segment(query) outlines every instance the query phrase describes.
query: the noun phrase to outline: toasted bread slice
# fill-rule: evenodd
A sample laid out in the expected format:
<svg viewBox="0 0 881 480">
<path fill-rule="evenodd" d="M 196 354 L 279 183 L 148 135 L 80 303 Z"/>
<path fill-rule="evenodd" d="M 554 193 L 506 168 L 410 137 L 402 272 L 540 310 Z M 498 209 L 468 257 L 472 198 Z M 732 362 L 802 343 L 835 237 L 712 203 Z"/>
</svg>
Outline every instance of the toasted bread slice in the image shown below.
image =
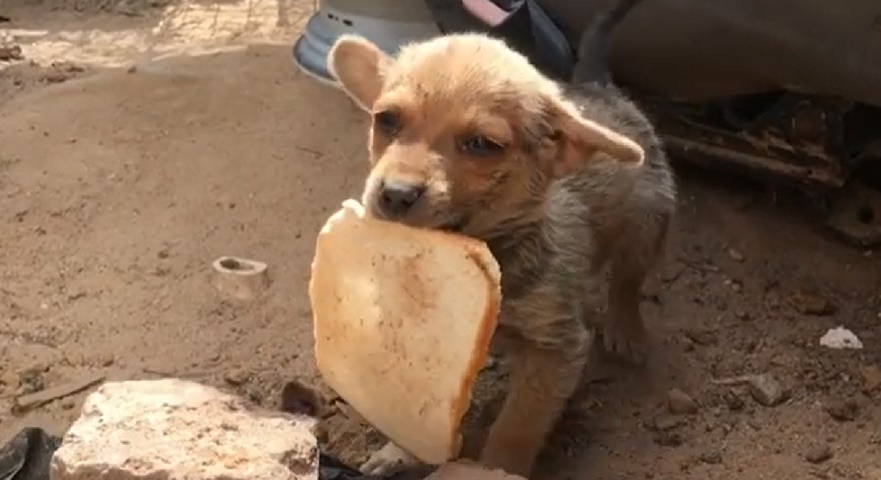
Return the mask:
<svg viewBox="0 0 881 480">
<path fill-rule="evenodd" d="M 341 210 L 332 215 L 318 235 L 309 292 L 313 312 L 316 364 L 327 384 L 391 441 L 425 463 L 440 464 L 458 455 L 461 445 L 459 426 L 470 402 L 472 386 L 487 357 L 490 341 L 496 326 L 501 300 L 499 266 L 484 243 L 467 237 L 367 218 L 360 203 L 348 199 Z"/>
</svg>

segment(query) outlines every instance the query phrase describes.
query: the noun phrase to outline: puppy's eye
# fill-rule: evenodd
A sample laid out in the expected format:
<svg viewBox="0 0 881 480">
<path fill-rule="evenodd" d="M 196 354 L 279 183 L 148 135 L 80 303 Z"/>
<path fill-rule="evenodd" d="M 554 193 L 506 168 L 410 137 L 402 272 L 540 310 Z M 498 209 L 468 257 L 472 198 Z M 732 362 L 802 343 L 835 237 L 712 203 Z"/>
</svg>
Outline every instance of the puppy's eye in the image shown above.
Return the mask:
<svg viewBox="0 0 881 480">
<path fill-rule="evenodd" d="M 374 114 L 374 126 L 387 135 L 394 135 L 401 130 L 402 120 L 400 114 L 391 110 L 384 110 L 386 111 L 381 111 Z"/>
<path fill-rule="evenodd" d="M 505 149 L 501 145 L 483 136 L 475 136 L 463 139 L 459 143 L 459 148 L 464 152 L 470 155 L 481 156 L 487 156 L 501 153 Z"/>
</svg>

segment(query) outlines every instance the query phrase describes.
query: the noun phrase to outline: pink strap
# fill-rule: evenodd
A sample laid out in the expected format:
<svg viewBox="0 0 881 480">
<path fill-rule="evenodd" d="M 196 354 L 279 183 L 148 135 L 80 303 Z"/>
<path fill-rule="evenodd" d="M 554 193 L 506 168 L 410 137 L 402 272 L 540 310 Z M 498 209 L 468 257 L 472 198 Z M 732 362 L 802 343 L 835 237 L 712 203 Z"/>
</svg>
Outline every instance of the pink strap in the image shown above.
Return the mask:
<svg viewBox="0 0 881 480">
<path fill-rule="evenodd" d="M 505 11 L 489 0 L 462 0 L 463 6 L 474 16 L 490 27 L 496 27 L 509 17 L 510 13 Z"/>
</svg>

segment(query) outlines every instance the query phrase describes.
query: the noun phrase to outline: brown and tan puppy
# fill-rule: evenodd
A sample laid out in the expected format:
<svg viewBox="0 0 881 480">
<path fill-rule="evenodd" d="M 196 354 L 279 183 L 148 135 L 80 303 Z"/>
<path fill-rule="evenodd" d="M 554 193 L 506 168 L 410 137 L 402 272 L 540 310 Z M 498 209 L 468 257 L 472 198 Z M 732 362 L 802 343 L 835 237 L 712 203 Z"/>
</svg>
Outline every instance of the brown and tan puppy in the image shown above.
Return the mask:
<svg viewBox="0 0 881 480">
<path fill-rule="evenodd" d="M 647 121 L 629 102 L 568 92 L 539 73 L 529 62 L 502 42 L 479 34 L 459 34 L 408 45 L 393 59 L 362 38 L 347 36 L 337 41 L 329 56 L 330 69 L 353 100 L 372 116 L 369 146 L 371 171 L 361 200 L 373 216 L 420 227 L 454 230 L 486 241 L 502 268 L 503 303 L 497 337 L 509 358 L 510 385 L 502 410 L 490 430 L 479 460 L 488 466 L 527 476 L 549 433 L 580 380 L 591 339 L 587 325 L 594 309 L 586 300 L 600 277 L 602 265 L 612 263 L 607 344 L 617 351 L 640 353 L 645 335 L 639 315 L 639 289 L 661 247 L 672 210 L 673 184 L 663 152 Z M 390 473 L 414 461 L 390 443 L 361 467 L 367 473 Z"/>
</svg>

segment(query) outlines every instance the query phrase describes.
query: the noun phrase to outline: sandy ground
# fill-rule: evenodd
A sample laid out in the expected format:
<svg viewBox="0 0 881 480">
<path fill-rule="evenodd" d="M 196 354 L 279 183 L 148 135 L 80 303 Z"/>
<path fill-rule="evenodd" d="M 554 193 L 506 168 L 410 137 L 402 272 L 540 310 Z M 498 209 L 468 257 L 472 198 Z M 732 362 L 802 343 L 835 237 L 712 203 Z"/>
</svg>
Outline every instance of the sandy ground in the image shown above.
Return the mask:
<svg viewBox="0 0 881 480">
<path fill-rule="evenodd" d="M 239 392 L 264 405 L 276 406 L 282 385 L 293 378 L 320 385 L 312 364 L 310 315 L 305 288 L 317 228 L 342 199 L 359 193 L 364 173 L 365 118 L 339 92 L 317 84 L 295 70 L 289 58 L 290 44 L 312 7 L 311 2 L 264 0 L 184 3 L 3 0 L 0 13 L 13 21 L 0 24 L 0 44 L 20 44 L 23 61 L 0 62 L 0 325 L 0 443 L 26 425 L 39 425 L 60 434 L 76 415 L 84 394 L 69 395 L 27 412 L 10 413 L 14 396 L 66 384 L 97 372 L 111 379 L 182 376 Z M 645 302 L 655 347 L 648 368 L 640 370 L 604 361 L 592 371 L 583 393 L 573 403 L 541 464 L 539 478 L 820 479 L 881 479 L 881 252 L 855 250 L 839 243 L 813 224 L 795 201 L 780 196 L 772 205 L 762 191 L 679 169 L 682 193 L 677 223 L 659 302 Z M 209 283 L 210 262 L 220 255 L 236 255 L 268 262 L 273 282 L 263 298 L 238 303 L 220 296 Z M 344 410 L 331 409 L 326 420 L 328 449 L 355 463 L 379 440 Z M 763 406 L 749 386 L 717 380 L 751 374 L 767 375 L 780 383 L 781 403 Z M 863 350 L 831 350 L 817 344 L 827 329 L 841 325 L 855 332 L 864 344 Z M 478 397 L 493 397 L 500 372 L 491 371 Z M 476 424 L 485 421 L 495 401 L 475 410 Z"/>
</svg>

